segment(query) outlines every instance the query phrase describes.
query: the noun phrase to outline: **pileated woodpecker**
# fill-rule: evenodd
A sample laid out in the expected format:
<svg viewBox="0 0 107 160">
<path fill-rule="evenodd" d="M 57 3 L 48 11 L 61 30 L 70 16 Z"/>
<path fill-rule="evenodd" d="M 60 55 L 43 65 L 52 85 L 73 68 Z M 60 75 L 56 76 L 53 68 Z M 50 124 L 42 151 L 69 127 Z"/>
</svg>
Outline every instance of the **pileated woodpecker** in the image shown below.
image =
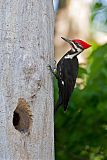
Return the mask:
<svg viewBox="0 0 107 160">
<path fill-rule="evenodd" d="M 91 45 L 83 41 L 78 39 L 72 40 L 71 40 L 61 37 L 64 41 L 68 42 L 71 46 L 71 50 L 68 51 L 60 60 L 57 65 L 57 74 L 54 73 L 51 67 L 52 66 L 48 66 L 50 67 L 50 69 L 55 76 L 58 80 L 59 96 L 59 98 L 57 104 L 55 108 L 55 113 L 57 109 L 62 105 L 64 106 L 64 111 L 68 110 L 67 109 L 68 104 L 69 100 L 70 97 L 74 89 L 74 87 L 75 85 L 78 72 L 78 64 L 79 66 L 77 56 L 78 55 L 83 51 L 91 46 Z"/>
</svg>

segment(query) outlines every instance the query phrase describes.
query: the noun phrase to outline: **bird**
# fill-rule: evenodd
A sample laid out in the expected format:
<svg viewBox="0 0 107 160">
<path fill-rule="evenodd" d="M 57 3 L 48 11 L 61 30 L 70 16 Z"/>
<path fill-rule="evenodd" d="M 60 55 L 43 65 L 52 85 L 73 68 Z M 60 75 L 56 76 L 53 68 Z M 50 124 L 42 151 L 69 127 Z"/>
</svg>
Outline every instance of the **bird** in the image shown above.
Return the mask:
<svg viewBox="0 0 107 160">
<path fill-rule="evenodd" d="M 59 95 L 59 97 L 55 108 L 54 110 L 55 114 L 56 112 L 60 106 L 62 106 L 64 107 L 64 111 L 67 111 L 68 103 L 71 96 L 73 92 L 75 86 L 77 75 L 78 77 L 78 72 L 79 64 L 77 56 L 86 49 L 92 46 L 86 42 L 82 40 L 78 39 L 71 40 L 63 37 L 61 37 L 64 41 L 70 44 L 71 48 L 59 61 L 57 64 L 56 73 L 53 70 L 51 66 L 49 66 L 51 71 L 55 76 L 58 81 Z"/>
</svg>

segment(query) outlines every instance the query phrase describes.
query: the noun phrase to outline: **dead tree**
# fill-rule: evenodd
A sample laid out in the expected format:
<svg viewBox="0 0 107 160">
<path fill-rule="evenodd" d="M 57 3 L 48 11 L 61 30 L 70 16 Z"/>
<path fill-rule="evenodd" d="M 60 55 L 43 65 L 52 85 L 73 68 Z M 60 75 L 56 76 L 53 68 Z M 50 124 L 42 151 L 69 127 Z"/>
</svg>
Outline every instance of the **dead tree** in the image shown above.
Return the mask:
<svg viewBox="0 0 107 160">
<path fill-rule="evenodd" d="M 0 3 L 0 80 L 0 145 L 0 160 L 54 160 L 54 134 L 53 111 L 53 92 L 52 79 L 48 69 L 47 70 L 47 65 L 53 63 L 53 52 L 54 44 L 53 40 L 54 30 L 54 22 L 53 5 L 51 0 L 10 0 L 1 0 Z"/>
</svg>

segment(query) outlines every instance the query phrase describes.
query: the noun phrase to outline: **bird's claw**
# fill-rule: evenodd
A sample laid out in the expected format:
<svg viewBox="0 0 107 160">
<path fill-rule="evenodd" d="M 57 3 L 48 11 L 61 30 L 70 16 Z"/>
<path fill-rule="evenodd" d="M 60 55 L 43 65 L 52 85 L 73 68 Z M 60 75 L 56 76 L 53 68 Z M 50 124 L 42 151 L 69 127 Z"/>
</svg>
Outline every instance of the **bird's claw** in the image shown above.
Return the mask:
<svg viewBox="0 0 107 160">
<path fill-rule="evenodd" d="M 58 78 L 58 77 L 55 72 L 54 69 L 51 69 L 53 68 L 49 65 L 47 66 L 50 71 L 56 78 L 57 80 Z M 55 68 L 55 70 L 56 70 L 56 69 Z"/>
<path fill-rule="evenodd" d="M 54 60 L 54 64 L 55 66 L 57 62 L 55 61 L 57 60 Z"/>
<path fill-rule="evenodd" d="M 51 66 L 49 65 L 46 67 L 51 71 L 53 71 Z"/>
</svg>

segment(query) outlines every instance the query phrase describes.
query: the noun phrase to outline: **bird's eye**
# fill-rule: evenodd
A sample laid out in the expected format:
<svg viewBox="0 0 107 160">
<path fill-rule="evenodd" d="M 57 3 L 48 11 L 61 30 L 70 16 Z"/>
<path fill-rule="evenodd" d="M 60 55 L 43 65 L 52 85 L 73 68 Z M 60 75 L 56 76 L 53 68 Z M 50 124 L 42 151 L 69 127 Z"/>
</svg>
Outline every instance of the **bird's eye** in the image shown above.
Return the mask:
<svg viewBox="0 0 107 160">
<path fill-rule="evenodd" d="M 75 45 L 79 45 L 77 44 L 79 43 L 75 42 L 74 41 Z"/>
<path fill-rule="evenodd" d="M 75 42 L 75 44 L 78 48 L 83 49 L 83 48 L 79 43 Z"/>
</svg>

